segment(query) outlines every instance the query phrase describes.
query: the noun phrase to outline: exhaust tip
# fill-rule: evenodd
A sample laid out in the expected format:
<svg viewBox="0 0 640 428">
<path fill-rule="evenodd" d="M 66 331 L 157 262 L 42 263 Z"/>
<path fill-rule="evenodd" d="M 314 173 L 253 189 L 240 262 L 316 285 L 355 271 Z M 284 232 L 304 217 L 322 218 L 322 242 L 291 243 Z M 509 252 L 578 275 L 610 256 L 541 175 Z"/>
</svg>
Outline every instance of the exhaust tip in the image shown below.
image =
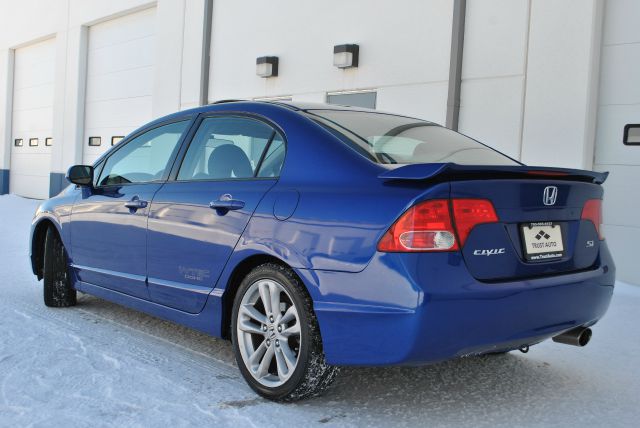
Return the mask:
<svg viewBox="0 0 640 428">
<path fill-rule="evenodd" d="M 575 346 L 582 347 L 586 346 L 590 342 L 592 335 L 592 331 L 590 328 L 582 327 L 578 327 L 571 330 L 565 332 L 552 338 L 553 342 L 560 343 Z"/>
<path fill-rule="evenodd" d="M 592 330 L 589 328 L 585 328 L 579 336 L 578 338 L 579 346 L 585 346 L 590 342 L 592 335 Z"/>
</svg>

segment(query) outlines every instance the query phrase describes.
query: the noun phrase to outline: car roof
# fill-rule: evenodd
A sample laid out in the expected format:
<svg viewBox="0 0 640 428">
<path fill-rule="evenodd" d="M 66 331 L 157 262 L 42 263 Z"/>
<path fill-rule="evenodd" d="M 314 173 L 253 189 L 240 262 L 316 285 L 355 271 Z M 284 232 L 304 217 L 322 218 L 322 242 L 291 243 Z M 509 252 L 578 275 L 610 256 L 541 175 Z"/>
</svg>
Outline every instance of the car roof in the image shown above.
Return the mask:
<svg viewBox="0 0 640 428">
<path fill-rule="evenodd" d="M 283 107 L 292 110 L 302 111 L 313 110 L 336 110 L 359 111 L 365 111 L 376 112 L 376 110 L 360 107 L 322 103 L 285 101 L 281 100 L 251 100 L 229 99 L 227 100 L 220 100 L 199 108 L 203 111 L 213 111 L 218 109 L 217 106 L 239 103 L 244 105 L 261 104 L 268 104 Z"/>
<path fill-rule="evenodd" d="M 372 113 L 404 117 L 430 123 L 434 125 L 437 124 L 426 120 L 406 115 L 361 107 L 322 103 L 285 101 L 279 100 L 253 100 L 231 99 L 221 100 L 202 106 L 177 112 L 154 120 L 151 124 L 168 120 L 210 112 L 229 110 L 237 110 L 241 111 L 245 109 L 252 110 L 252 107 L 267 106 L 301 112 L 312 112 L 316 110 L 348 111 Z"/>
<path fill-rule="evenodd" d="M 303 102 L 281 101 L 266 101 L 275 104 L 281 105 L 296 110 L 308 111 L 311 110 L 329 110 L 352 111 L 358 111 L 379 112 L 372 109 L 362 107 L 358 107 L 343 105 L 331 104 L 323 103 Z"/>
</svg>

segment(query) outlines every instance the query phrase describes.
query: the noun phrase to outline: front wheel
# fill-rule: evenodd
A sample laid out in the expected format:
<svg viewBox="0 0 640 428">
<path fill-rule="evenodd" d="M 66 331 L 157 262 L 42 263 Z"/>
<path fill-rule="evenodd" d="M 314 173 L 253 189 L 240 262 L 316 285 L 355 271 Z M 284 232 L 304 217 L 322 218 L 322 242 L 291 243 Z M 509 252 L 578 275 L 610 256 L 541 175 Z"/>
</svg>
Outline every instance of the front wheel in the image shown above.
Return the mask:
<svg viewBox="0 0 640 428">
<path fill-rule="evenodd" d="M 46 233 L 44 248 L 44 267 L 43 271 L 44 301 L 45 305 L 49 307 L 66 307 L 76 305 L 77 294 L 75 289 L 71 287 L 69 278 L 67 257 L 65 249 L 56 231 L 50 227 Z"/>
<path fill-rule="evenodd" d="M 234 302 L 231 329 L 234 351 L 237 362 L 243 376 L 249 385 L 259 394 L 266 398 L 274 400 L 293 401 L 317 395 L 327 388 L 337 376 L 337 367 L 327 365 L 322 348 L 322 343 L 318 326 L 311 300 L 299 280 L 291 270 L 279 265 L 269 263 L 260 266 L 249 273 L 240 286 Z"/>
</svg>

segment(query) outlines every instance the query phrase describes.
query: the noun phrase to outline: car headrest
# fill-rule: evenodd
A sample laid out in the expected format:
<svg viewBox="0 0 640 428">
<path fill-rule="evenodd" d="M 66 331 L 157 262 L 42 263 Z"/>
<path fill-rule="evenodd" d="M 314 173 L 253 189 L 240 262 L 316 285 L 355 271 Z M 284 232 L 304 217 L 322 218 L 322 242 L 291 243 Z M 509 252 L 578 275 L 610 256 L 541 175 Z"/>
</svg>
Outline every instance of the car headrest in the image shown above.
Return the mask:
<svg viewBox="0 0 640 428">
<path fill-rule="evenodd" d="M 427 157 L 431 152 L 432 154 L 433 149 L 432 145 L 426 142 L 419 143 L 421 144 L 416 145 L 413 152 L 413 156 L 418 159 L 423 158 L 427 158 Z"/>
<path fill-rule="evenodd" d="M 232 144 L 225 144 L 219 146 L 214 149 L 209 157 L 208 164 L 208 170 L 210 178 L 220 179 L 236 177 L 240 177 L 245 178 L 253 176 L 253 171 L 249 159 L 243 150 L 239 147 Z"/>
</svg>

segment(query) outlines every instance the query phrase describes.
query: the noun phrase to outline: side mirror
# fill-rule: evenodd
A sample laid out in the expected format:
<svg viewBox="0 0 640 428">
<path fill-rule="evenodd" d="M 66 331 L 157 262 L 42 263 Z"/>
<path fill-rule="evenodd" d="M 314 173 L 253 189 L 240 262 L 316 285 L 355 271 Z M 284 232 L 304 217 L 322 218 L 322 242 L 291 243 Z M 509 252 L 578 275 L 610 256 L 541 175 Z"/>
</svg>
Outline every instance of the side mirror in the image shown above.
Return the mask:
<svg viewBox="0 0 640 428">
<path fill-rule="evenodd" d="M 93 177 L 94 171 L 92 166 L 82 165 L 75 165 L 70 167 L 65 178 L 70 182 L 77 185 L 82 186 L 92 186 L 93 182 Z"/>
</svg>

